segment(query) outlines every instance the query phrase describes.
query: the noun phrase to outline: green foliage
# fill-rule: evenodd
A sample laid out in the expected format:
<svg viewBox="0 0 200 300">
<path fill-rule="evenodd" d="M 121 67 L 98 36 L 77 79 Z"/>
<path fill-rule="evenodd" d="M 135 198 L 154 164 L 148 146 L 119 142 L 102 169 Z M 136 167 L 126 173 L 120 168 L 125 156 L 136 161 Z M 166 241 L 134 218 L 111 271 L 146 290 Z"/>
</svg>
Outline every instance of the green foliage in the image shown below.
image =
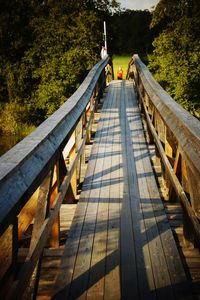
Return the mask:
<svg viewBox="0 0 200 300">
<path fill-rule="evenodd" d="M 30 133 L 34 128 L 34 126 L 31 126 L 21 121 L 23 115 L 26 114 L 25 107 L 22 106 L 15 102 L 9 102 L 11 103 L 6 103 L 0 113 L 0 123 L 1 125 L 0 129 L 0 133 L 2 133 L 5 135 L 14 135 L 23 137 Z"/>
<path fill-rule="evenodd" d="M 116 3 L 106 1 L 76 0 L 71 0 L 67 2 L 63 0 L 59 1 L 54 0 L 41 2 L 36 0 L 31 1 L 27 0 L 18 1 L 14 0 L 7 2 L 0 0 L 1 5 L 0 22 L 0 36 L 2 44 L 0 48 L 0 103 L 1 121 L 0 130 L 6 134 L 15 132 L 17 128 L 22 128 L 22 124 L 37 126 L 57 109 L 77 88 L 83 80 L 90 69 L 97 61 L 100 58 L 99 53 L 101 48 L 102 30 L 102 13 L 94 9 L 101 4 L 101 9 L 105 11 Z M 4 126 L 7 117 L 10 112 L 12 115 L 9 119 L 10 126 Z"/>
<path fill-rule="evenodd" d="M 8 1 L 0 0 L 0 8 L 1 6 L 0 15 L 0 37 L 1 41 L 0 54 L 1 61 L 6 62 L 8 61 L 13 63 L 19 60 L 23 56 L 24 52 L 28 49 L 32 36 L 28 26 L 29 22 L 30 13 L 30 9 L 29 0 L 20 0 L 22 1 L 12 0 Z"/>
<path fill-rule="evenodd" d="M 31 21 L 36 37 L 34 45 L 26 54 L 24 59 L 25 65 L 30 64 L 34 66 L 32 71 L 33 87 L 31 97 L 28 106 L 30 113 L 28 116 L 30 121 L 37 124 L 53 113 L 77 88 L 84 78 L 89 70 L 98 59 L 97 51 L 99 47 L 98 41 L 100 40 L 98 32 L 98 18 L 96 14 L 91 12 L 82 11 L 77 14 L 75 13 L 69 16 L 61 15 L 56 17 L 51 15 L 47 22 L 45 18 L 37 18 Z"/>
<path fill-rule="evenodd" d="M 152 22 L 151 23 L 151 27 L 155 27 L 157 25 L 159 26 L 161 22 L 163 26 L 166 26 L 173 21 L 177 21 L 183 17 L 198 17 L 199 15 L 199 0 L 160 0 L 156 7 L 156 8 L 153 12 Z"/>
<path fill-rule="evenodd" d="M 168 20 L 167 24 L 162 23 L 163 29 L 157 38 L 154 40 L 153 45 L 155 49 L 152 55 L 149 56 L 149 68 L 154 74 L 156 79 L 172 97 L 195 116 L 200 117 L 200 92 L 199 88 L 200 84 L 200 41 L 199 37 L 200 19 L 197 15 L 196 6 L 197 2 L 193 1 L 173 1 L 161 0 L 153 15 L 152 26 L 156 26 L 167 16 Z"/>
<path fill-rule="evenodd" d="M 118 2 L 119 1 L 113 0 L 88 0 L 87 3 L 87 5 L 90 5 L 90 7 L 94 7 L 93 8 L 98 10 L 99 11 L 107 12 L 111 13 L 114 9 L 115 10 L 119 9 L 120 5 Z"/>
<path fill-rule="evenodd" d="M 111 52 L 115 54 L 131 54 L 137 53 L 141 56 L 147 55 L 147 53 L 150 53 L 152 49 L 151 45 L 153 40 L 153 31 L 150 31 L 149 27 L 151 22 L 151 13 L 148 11 L 140 11 L 126 10 L 115 13 L 110 19 L 110 22 L 108 27 L 112 29 L 109 35 L 112 39 L 111 48 Z"/>
<path fill-rule="evenodd" d="M 119 67 L 122 67 L 123 73 L 123 79 L 126 79 L 126 75 L 128 67 L 128 63 L 129 63 L 131 59 L 131 55 L 127 55 L 119 56 L 114 55 L 113 58 L 113 63 L 114 75 L 114 79 L 117 79 L 117 71 Z"/>
</svg>

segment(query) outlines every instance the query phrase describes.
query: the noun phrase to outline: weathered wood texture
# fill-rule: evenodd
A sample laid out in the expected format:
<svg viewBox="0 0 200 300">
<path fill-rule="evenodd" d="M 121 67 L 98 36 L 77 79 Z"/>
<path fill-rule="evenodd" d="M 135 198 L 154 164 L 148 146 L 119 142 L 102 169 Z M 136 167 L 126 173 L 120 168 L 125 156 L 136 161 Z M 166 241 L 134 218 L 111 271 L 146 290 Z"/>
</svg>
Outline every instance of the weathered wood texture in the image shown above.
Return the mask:
<svg viewBox="0 0 200 300">
<path fill-rule="evenodd" d="M 77 204 L 62 204 L 60 211 L 60 245 L 59 249 L 57 248 L 44 249 L 44 253 L 42 261 L 41 271 L 38 290 L 37 297 L 38 300 L 48 300 L 52 298 L 53 292 L 54 287 L 56 278 L 59 268 L 60 261 L 61 259 L 68 234 L 74 215 Z M 103 100 L 102 98 L 98 105 L 97 110 L 94 115 L 94 122 L 92 128 L 92 137 L 90 140 L 90 144 L 87 144 L 84 149 L 85 153 L 85 158 L 84 163 L 81 164 L 81 174 L 80 178 L 81 184 L 85 177 L 87 167 L 89 159 L 91 152 L 92 144 L 94 140 L 93 136 L 96 132 L 101 110 Z M 20 249 L 19 253 L 20 255 L 20 260 L 24 259 L 23 258 L 24 249 Z"/>
<path fill-rule="evenodd" d="M 60 249 L 56 248 L 45 249 L 42 261 L 41 271 L 38 291 L 37 295 L 37 299 L 40 300 L 44 300 L 51 299 L 53 294 L 53 289 L 55 282 L 56 277 L 60 262 L 63 253 L 64 247 L 64 242 L 66 242 L 66 239 L 68 235 L 74 215 L 77 204 L 62 204 L 61 208 L 60 217 L 61 215 L 60 229 L 60 233 L 62 241 L 62 246 L 61 244 L 59 248 Z"/>
<path fill-rule="evenodd" d="M 80 159 L 84 154 L 84 149 L 89 130 L 90 131 L 94 113 L 97 104 L 103 92 L 106 82 L 106 70 L 112 70 L 110 63 L 110 59 L 108 56 L 93 67 L 80 87 L 66 102 L 63 106 L 59 109 L 48 119 L 43 123 L 31 134 L 0 158 L 0 261 L 4 262 L 0 271 L 1 275 L 0 290 L 3 298 L 14 299 L 21 299 L 34 271 L 36 274 L 36 281 L 38 277 L 39 268 L 35 269 L 42 256 L 43 250 L 50 235 L 49 243 L 53 247 L 59 247 L 59 234 L 60 228 L 59 211 L 62 203 L 67 201 L 68 186 L 73 193 L 73 197 L 76 197 L 76 186 L 79 181 L 80 171 Z M 30 226 L 31 222 L 34 222 L 32 233 L 33 233 L 28 254 L 24 263 L 18 271 L 17 266 L 17 254 L 20 239 Z M 90 113 L 85 123 L 81 121 L 88 108 Z M 5 283 L 10 282 L 10 278 L 14 279 L 11 290 Z M 74 132 L 75 137 L 73 141 L 72 137 Z"/>
<path fill-rule="evenodd" d="M 105 100 L 94 143 L 83 188 L 69 235 L 65 247 L 58 277 L 56 281 L 54 299 L 191 299 L 190 290 L 173 236 L 160 198 L 150 161 L 149 154 L 144 136 L 142 124 L 135 94 L 131 83 L 127 81 L 113 81 L 109 87 L 109 91 Z"/>
<path fill-rule="evenodd" d="M 186 111 L 168 95 L 154 79 L 146 67 L 141 61 L 137 55 L 134 55 L 130 63 L 127 78 L 133 78 L 139 98 L 140 107 L 145 116 L 150 137 L 149 142 L 155 142 L 164 167 L 163 170 L 165 174 L 165 182 L 168 189 L 168 196 L 169 200 L 173 200 L 175 193 L 179 199 L 184 209 L 184 235 L 186 244 L 190 245 L 195 242 L 200 246 L 200 230 L 199 219 L 200 215 L 199 211 L 200 207 L 200 122 Z"/>
<path fill-rule="evenodd" d="M 155 176 L 161 196 L 163 200 L 164 205 L 166 214 L 170 224 L 176 243 L 178 250 L 180 254 L 187 277 L 191 282 L 192 295 L 194 296 L 194 299 L 200 299 L 200 250 L 197 248 L 188 248 L 185 244 L 183 236 L 183 209 L 179 200 L 175 197 L 172 201 L 168 201 L 167 197 L 165 184 L 163 184 L 163 175 L 161 172 L 161 168 L 160 161 L 157 159 L 155 151 L 156 149 L 155 145 L 151 144 L 153 145 L 148 145 L 149 150 L 152 164 L 154 170 Z"/>
</svg>

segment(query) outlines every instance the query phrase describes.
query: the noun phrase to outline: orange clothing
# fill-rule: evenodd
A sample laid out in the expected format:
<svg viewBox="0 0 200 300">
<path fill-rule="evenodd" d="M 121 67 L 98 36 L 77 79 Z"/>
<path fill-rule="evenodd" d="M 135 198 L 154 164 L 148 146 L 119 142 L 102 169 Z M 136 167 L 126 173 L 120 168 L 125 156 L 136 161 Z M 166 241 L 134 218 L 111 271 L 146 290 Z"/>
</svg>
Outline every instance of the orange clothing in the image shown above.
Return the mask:
<svg viewBox="0 0 200 300">
<path fill-rule="evenodd" d="M 123 70 L 118 70 L 117 73 L 117 77 L 118 79 L 122 79 L 123 77 Z"/>
</svg>

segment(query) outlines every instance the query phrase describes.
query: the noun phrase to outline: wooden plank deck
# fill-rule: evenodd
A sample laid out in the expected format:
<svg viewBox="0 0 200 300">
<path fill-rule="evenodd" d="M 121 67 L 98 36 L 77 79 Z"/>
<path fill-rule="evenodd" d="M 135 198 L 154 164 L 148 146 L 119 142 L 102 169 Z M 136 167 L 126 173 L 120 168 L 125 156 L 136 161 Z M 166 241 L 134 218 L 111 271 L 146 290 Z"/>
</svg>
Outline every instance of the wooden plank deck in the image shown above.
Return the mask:
<svg viewBox="0 0 200 300">
<path fill-rule="evenodd" d="M 146 144 L 135 94 L 131 83 L 127 81 L 113 81 L 110 85 L 104 104 L 89 163 L 80 199 L 64 250 L 59 273 L 55 286 L 54 299 L 191 299 L 190 289 L 166 214 L 157 187 L 150 161 L 149 153 Z"/>
</svg>

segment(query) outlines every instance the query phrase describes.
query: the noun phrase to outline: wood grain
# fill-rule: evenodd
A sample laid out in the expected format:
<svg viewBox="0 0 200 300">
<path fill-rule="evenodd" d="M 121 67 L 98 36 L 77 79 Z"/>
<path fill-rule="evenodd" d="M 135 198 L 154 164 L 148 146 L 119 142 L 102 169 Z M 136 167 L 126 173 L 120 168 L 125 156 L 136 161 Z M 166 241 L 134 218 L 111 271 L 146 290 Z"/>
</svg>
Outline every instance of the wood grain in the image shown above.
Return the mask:
<svg viewBox="0 0 200 300">
<path fill-rule="evenodd" d="M 69 236 L 61 263 L 55 291 L 54 299 L 190 299 L 190 295 L 185 274 L 164 209 L 155 180 L 145 139 L 136 97 L 131 84 L 127 82 L 113 81 L 110 85 L 104 104 L 103 110 L 89 163 L 86 179 Z"/>
</svg>

